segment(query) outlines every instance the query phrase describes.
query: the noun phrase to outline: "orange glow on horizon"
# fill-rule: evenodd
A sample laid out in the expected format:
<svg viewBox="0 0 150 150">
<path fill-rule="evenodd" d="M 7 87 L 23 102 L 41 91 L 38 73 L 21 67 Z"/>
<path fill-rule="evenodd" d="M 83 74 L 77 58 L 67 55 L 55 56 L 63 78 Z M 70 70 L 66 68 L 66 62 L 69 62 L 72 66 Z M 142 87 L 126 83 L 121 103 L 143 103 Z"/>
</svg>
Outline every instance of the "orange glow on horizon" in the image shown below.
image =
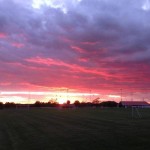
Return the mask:
<svg viewBox="0 0 150 150">
<path fill-rule="evenodd" d="M 84 93 L 62 92 L 37 92 L 19 91 L 2 91 L 4 92 L 0 92 L 0 101 L 3 102 L 7 102 L 24 103 L 35 103 L 37 101 L 47 102 L 52 99 L 53 99 L 60 104 L 66 103 L 68 99 L 71 103 L 74 103 L 75 100 L 82 101 L 87 101 L 91 100 L 91 97 L 94 98 L 99 96 L 101 94 L 95 93 Z"/>
<path fill-rule="evenodd" d="M 108 97 L 113 98 L 120 98 L 122 96 L 118 95 L 108 95 Z"/>
<path fill-rule="evenodd" d="M 57 101 L 59 104 L 63 104 L 66 103 L 66 100 L 62 99 L 57 99 Z"/>
</svg>

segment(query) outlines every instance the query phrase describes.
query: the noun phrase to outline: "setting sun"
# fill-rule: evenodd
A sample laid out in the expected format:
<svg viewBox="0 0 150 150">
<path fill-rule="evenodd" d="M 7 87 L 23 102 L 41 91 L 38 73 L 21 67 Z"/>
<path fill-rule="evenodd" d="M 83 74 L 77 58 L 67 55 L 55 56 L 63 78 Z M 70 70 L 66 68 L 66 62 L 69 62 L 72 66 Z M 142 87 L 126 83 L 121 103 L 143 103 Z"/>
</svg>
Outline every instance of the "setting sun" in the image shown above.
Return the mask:
<svg viewBox="0 0 150 150">
<path fill-rule="evenodd" d="M 63 104 L 66 103 L 66 100 L 62 99 L 57 99 L 57 101 L 59 104 Z"/>
<path fill-rule="evenodd" d="M 71 103 L 74 103 L 75 100 L 82 101 L 90 101 L 95 98 L 99 97 L 100 94 L 96 93 L 85 93 L 69 92 L 71 93 L 63 92 L 46 92 L 42 91 L 36 92 L 32 91 L 32 92 L 25 91 L 19 92 L 21 91 L 4 91 L 0 93 L 1 94 L 0 101 L 6 102 L 11 102 L 13 101 L 17 103 L 33 103 L 37 101 L 41 101 L 46 102 L 50 100 L 50 99 L 54 99 L 60 104 L 66 103 L 68 99 Z"/>
</svg>

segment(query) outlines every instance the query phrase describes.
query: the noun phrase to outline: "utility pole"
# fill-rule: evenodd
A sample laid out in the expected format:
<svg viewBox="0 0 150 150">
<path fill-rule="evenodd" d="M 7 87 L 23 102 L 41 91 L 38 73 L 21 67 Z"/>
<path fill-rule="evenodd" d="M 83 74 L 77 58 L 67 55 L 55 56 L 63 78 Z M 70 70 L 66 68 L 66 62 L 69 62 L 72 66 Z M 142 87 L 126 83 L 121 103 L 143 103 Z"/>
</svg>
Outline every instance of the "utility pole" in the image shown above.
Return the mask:
<svg viewBox="0 0 150 150">
<path fill-rule="evenodd" d="M 90 103 L 91 101 L 91 97 L 92 99 L 91 94 L 91 89 L 90 92 Z"/>
<path fill-rule="evenodd" d="M 30 105 L 30 92 L 28 92 L 28 105 L 27 103 L 28 107 L 27 105 L 29 111 Z"/>
<path fill-rule="evenodd" d="M 121 91 L 121 103 L 122 101 L 122 89 L 120 89 Z"/>
<path fill-rule="evenodd" d="M 68 99 L 68 87 L 67 89 L 67 101 Z"/>
<path fill-rule="evenodd" d="M 131 101 L 133 101 L 133 92 L 131 92 Z"/>
</svg>

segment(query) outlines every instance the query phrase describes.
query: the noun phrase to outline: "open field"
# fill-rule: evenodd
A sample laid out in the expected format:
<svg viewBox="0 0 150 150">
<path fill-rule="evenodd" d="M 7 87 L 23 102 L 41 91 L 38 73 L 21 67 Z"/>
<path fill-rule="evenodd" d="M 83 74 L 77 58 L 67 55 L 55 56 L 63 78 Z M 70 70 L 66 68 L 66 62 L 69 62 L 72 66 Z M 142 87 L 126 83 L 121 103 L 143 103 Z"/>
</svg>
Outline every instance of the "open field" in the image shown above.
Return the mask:
<svg viewBox="0 0 150 150">
<path fill-rule="evenodd" d="M 103 109 L 97 108 L 93 109 L 93 108 L 67 109 L 52 109 L 44 108 L 42 109 L 39 108 L 27 110 L 23 109 L 13 110 L 0 110 L 0 150 L 150 150 L 150 109 L 140 109 L 140 111 L 143 116 L 142 118 L 131 118 L 131 110 L 127 109 L 119 108 L 107 108 Z"/>
</svg>

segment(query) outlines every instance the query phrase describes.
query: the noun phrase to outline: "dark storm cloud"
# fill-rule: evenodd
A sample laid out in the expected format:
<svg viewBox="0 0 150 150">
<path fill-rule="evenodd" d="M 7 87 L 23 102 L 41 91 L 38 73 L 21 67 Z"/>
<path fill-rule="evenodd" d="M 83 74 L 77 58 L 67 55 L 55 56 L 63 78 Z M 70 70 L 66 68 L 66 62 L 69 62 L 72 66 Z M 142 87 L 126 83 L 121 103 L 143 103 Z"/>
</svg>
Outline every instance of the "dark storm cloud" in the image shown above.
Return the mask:
<svg viewBox="0 0 150 150">
<path fill-rule="evenodd" d="M 120 85 L 120 81 L 126 86 L 134 82 L 139 83 L 140 79 L 144 81 L 143 85 L 150 81 L 147 79 L 150 73 L 148 69 L 150 64 L 150 10 L 141 7 L 146 3 L 142 0 L 91 0 L 83 0 L 79 2 L 75 1 L 64 1 L 64 7 L 68 11 L 64 13 L 62 8 L 56 8 L 44 5 L 38 9 L 32 7 L 32 0 L 25 2 L 17 0 L 0 0 L 0 59 L 2 74 L 6 76 L 1 83 L 8 80 L 6 74 L 14 78 L 19 79 L 18 83 L 25 81 L 33 84 L 45 86 L 58 86 L 72 86 L 80 82 L 80 87 L 88 87 L 94 82 L 94 88 L 99 87 L 99 85 Z M 140 78 L 136 77 L 141 71 Z M 47 70 L 44 74 L 42 69 Z M 36 81 L 31 80 L 32 76 Z M 23 69 L 27 73 L 23 74 Z M 42 78 L 38 75 L 42 73 Z M 55 82 L 57 77 L 57 82 Z"/>
</svg>

